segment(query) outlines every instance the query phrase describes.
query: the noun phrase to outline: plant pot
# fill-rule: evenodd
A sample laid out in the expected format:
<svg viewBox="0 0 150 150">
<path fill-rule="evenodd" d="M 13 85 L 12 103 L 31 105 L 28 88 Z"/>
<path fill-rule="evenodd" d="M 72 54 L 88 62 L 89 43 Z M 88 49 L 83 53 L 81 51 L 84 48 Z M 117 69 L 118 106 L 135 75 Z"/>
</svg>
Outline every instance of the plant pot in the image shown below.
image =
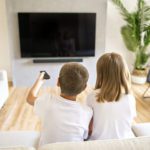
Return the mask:
<svg viewBox="0 0 150 150">
<path fill-rule="evenodd" d="M 147 70 L 146 69 L 140 70 L 134 69 L 132 73 L 131 78 L 132 82 L 138 84 L 145 84 L 147 79 Z"/>
</svg>

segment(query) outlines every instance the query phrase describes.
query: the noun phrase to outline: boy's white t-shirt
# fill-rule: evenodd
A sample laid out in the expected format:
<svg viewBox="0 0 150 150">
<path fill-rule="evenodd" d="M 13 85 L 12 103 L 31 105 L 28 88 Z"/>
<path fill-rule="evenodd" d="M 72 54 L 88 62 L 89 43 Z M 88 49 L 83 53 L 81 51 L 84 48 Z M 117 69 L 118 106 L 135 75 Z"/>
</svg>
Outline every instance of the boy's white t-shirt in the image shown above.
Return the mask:
<svg viewBox="0 0 150 150">
<path fill-rule="evenodd" d="M 131 126 L 133 122 L 134 117 L 136 116 L 136 112 L 135 99 L 132 94 L 122 94 L 122 95 L 119 101 L 115 102 L 108 102 L 100 103 L 96 101 L 96 97 L 97 89 L 96 91 L 88 95 L 87 100 L 87 104 L 92 108 L 94 113 L 93 118 L 93 130 L 90 140 L 105 139 L 110 139 L 127 138 L 134 137 L 134 135 L 131 129 Z"/>
<path fill-rule="evenodd" d="M 34 106 L 34 110 L 36 114 L 40 117 L 42 124 L 42 128 L 40 141 L 39 145 L 43 145 L 49 143 L 61 142 L 76 141 L 82 141 L 87 138 L 88 134 L 88 129 L 89 123 L 92 117 L 93 112 L 92 112 L 91 108 L 85 105 L 80 104 L 79 102 L 68 100 L 59 96 L 55 96 L 50 94 L 46 94 L 36 100 Z"/>
</svg>

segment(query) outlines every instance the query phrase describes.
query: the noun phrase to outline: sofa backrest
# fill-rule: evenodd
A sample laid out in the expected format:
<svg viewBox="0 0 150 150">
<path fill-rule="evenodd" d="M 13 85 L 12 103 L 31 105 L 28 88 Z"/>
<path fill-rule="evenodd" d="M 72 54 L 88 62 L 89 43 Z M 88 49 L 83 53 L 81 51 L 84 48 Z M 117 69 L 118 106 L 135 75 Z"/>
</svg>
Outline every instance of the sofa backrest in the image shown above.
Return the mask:
<svg viewBox="0 0 150 150">
<path fill-rule="evenodd" d="M 150 137 L 140 137 L 138 138 L 127 139 L 113 140 L 98 140 L 94 141 L 80 142 L 68 142 L 60 143 L 48 144 L 43 146 L 38 150 L 150 150 Z"/>
</svg>

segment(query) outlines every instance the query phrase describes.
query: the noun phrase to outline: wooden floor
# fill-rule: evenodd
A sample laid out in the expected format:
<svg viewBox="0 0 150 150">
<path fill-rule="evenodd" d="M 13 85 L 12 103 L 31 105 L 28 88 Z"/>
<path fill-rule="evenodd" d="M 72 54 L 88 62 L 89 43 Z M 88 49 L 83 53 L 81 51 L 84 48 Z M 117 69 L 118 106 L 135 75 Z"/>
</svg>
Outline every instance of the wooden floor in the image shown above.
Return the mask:
<svg viewBox="0 0 150 150">
<path fill-rule="evenodd" d="M 33 112 L 33 107 L 26 103 L 26 97 L 29 91 L 29 89 L 27 88 L 11 88 L 10 93 L 10 95 L 7 101 L 3 107 L 0 111 L 0 129 L 1 131 L 8 130 L 40 130 L 40 123 L 38 118 Z M 150 122 L 150 98 L 148 99 L 144 99 L 143 100 L 142 95 L 144 91 L 147 87 L 147 85 L 133 85 L 133 89 L 135 97 L 136 97 L 137 105 L 137 117 L 135 120 L 136 122 L 141 123 L 146 122 Z M 46 88 L 41 90 L 40 94 L 42 94 L 46 92 L 50 92 L 54 94 L 59 94 L 59 89 L 57 88 Z M 89 93 L 91 90 L 91 88 L 87 88 L 83 93 L 79 95 L 78 100 L 84 102 L 84 100 L 88 92 Z M 150 89 L 148 92 L 149 96 L 150 94 Z"/>
<path fill-rule="evenodd" d="M 143 94 L 149 85 L 147 84 L 145 85 L 133 85 L 132 87 L 134 94 L 134 95 L 136 99 L 136 104 L 137 114 L 137 118 L 134 120 L 138 123 L 150 122 L 150 98 L 143 98 Z M 150 97 L 150 87 L 148 91 L 147 91 L 145 96 Z"/>
</svg>

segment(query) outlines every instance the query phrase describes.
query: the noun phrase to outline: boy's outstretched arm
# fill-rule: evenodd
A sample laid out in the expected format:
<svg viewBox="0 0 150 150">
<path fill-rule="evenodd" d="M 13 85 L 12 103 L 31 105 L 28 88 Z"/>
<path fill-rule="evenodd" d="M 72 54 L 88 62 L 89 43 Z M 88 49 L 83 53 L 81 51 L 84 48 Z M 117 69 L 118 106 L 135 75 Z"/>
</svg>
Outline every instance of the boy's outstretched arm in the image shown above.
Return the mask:
<svg viewBox="0 0 150 150">
<path fill-rule="evenodd" d="M 38 96 L 39 91 L 44 82 L 43 76 L 44 78 L 44 73 L 43 72 L 41 73 L 40 74 L 36 81 L 30 90 L 28 96 L 27 97 L 27 101 L 30 105 L 34 105 L 34 103 L 36 99 Z"/>
</svg>

